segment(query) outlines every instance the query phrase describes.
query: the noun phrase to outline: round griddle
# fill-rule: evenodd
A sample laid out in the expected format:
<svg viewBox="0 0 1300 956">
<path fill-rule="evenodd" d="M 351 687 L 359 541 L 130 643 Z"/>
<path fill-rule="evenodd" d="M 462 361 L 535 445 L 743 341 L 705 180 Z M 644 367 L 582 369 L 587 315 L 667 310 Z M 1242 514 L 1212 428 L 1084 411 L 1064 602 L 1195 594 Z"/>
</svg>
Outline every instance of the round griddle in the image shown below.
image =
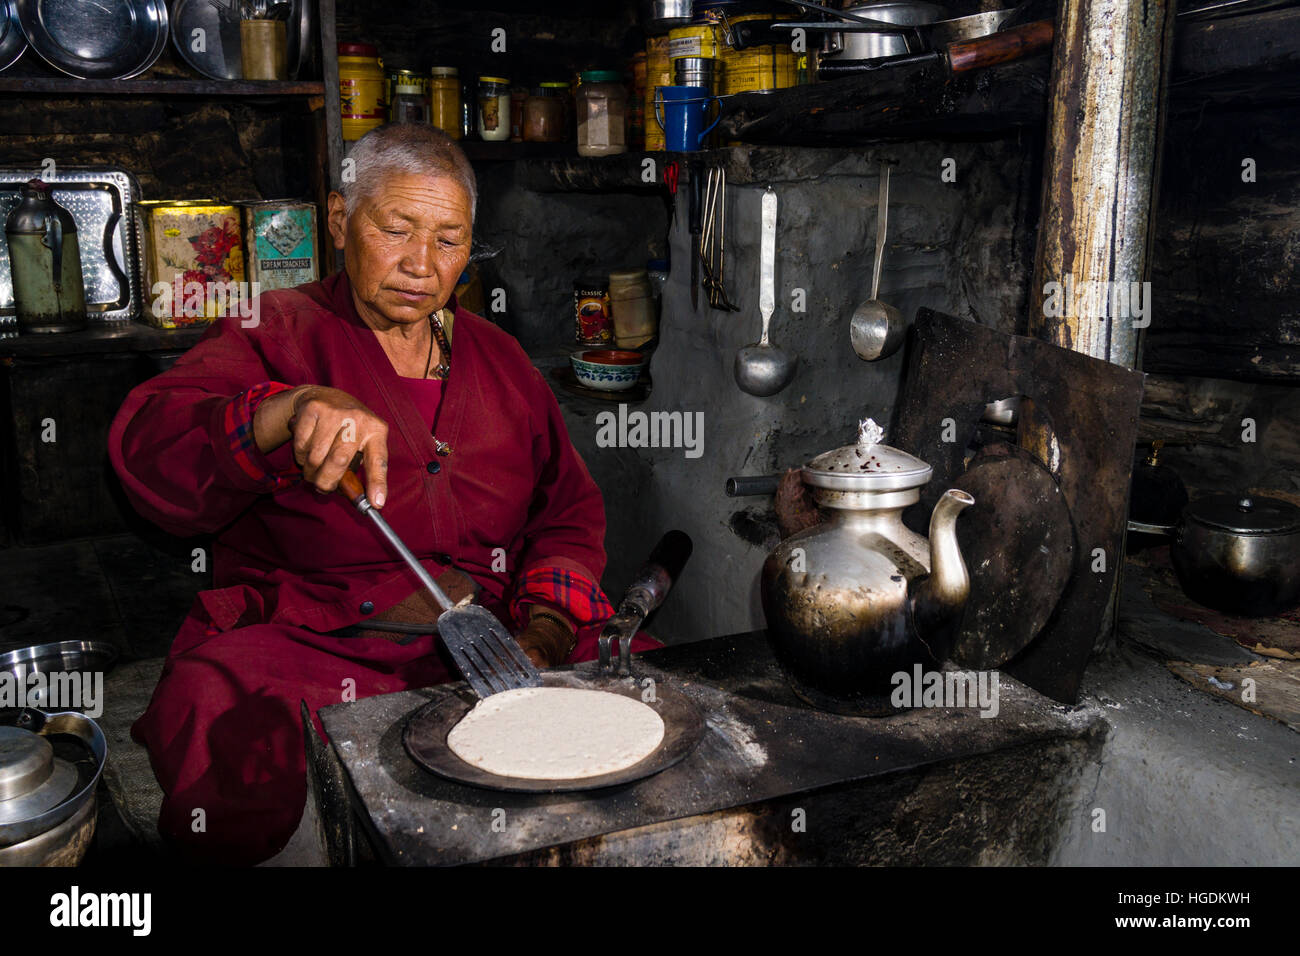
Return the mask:
<svg viewBox="0 0 1300 956">
<path fill-rule="evenodd" d="M 1055 479 L 1031 453 L 1017 446 L 998 444 L 987 447 L 952 484 L 974 496 L 978 507 L 970 508 L 956 526 L 959 545 L 970 575 L 970 594 L 951 656 L 954 661 L 969 668 L 988 669 L 1000 667 L 1030 645 L 1053 614 L 1070 579 L 1075 561 L 1075 534 L 1070 511 Z"/>
<path fill-rule="evenodd" d="M 446 696 L 429 703 L 413 715 L 403 732 L 403 742 L 408 752 L 420 766 L 446 779 L 478 787 L 515 792 L 548 793 L 591 790 L 625 784 L 651 776 L 679 762 L 691 751 L 702 736 L 704 724 L 699 710 L 689 698 L 669 685 L 658 682 L 654 685 L 655 701 L 643 701 L 655 710 L 664 722 L 665 734 L 658 748 L 638 763 L 619 771 L 580 779 L 532 779 L 508 777 L 490 773 L 466 763 L 449 749 L 446 742 L 448 734 L 479 700 L 467 686 L 446 687 Z M 542 673 L 543 686 L 606 691 L 641 700 L 646 690 L 629 678 L 600 677 L 569 671 L 547 671 Z"/>
</svg>

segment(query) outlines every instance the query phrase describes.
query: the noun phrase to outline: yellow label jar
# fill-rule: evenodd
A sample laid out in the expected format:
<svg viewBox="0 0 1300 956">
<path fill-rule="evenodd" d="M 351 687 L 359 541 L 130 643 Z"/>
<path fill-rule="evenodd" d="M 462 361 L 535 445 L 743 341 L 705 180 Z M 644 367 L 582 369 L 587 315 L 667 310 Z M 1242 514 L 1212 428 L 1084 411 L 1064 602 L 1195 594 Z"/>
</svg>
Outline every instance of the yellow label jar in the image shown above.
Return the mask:
<svg viewBox="0 0 1300 956">
<path fill-rule="evenodd" d="M 433 125 L 443 130 L 453 139 L 461 139 L 461 89 L 457 67 L 435 67 L 431 69 L 430 92 L 430 120 Z"/>
<path fill-rule="evenodd" d="M 478 103 L 478 129 L 481 140 L 492 142 L 507 141 L 511 138 L 511 97 L 508 78 L 480 75 L 477 95 Z"/>
<path fill-rule="evenodd" d="M 342 132 L 344 141 L 360 140 L 367 132 L 385 123 L 385 96 L 387 81 L 376 46 L 363 43 L 341 42 L 338 46 L 338 60 Z"/>
</svg>

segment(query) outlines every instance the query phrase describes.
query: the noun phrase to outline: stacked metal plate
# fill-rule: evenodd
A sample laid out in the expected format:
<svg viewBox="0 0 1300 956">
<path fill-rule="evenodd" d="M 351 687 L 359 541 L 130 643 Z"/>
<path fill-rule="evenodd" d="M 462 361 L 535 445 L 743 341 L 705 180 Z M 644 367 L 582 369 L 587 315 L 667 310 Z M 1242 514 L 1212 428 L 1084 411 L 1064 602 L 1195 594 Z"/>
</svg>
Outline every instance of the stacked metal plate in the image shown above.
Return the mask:
<svg viewBox="0 0 1300 956">
<path fill-rule="evenodd" d="M 168 35 L 168 11 L 164 0 L 13 0 L 27 42 L 51 66 L 71 76 L 83 79 L 123 79 L 140 75 L 155 63 L 165 48 Z"/>
<path fill-rule="evenodd" d="M 0 223 L 18 201 L 21 184 L 36 177 L 53 185 L 53 199 L 69 211 L 75 221 L 86 292 L 87 309 L 92 323 L 126 321 L 140 316 L 143 298 L 140 238 L 133 205 L 141 197 L 135 177 L 124 169 L 108 167 L 59 167 L 55 170 L 0 168 Z M 7 241 L 0 231 L 0 330 L 8 332 L 17 330 Z"/>
</svg>

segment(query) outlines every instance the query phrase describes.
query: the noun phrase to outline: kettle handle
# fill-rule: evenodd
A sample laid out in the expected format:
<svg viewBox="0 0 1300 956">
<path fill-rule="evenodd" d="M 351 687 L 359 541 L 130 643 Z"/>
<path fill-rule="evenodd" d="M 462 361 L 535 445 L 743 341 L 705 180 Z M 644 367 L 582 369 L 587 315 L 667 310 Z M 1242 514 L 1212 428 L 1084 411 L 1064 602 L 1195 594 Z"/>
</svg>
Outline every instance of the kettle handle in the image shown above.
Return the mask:
<svg viewBox="0 0 1300 956">
<path fill-rule="evenodd" d="M 53 263 L 53 284 L 55 292 L 62 292 L 62 286 L 63 229 L 58 215 L 50 214 L 44 218 L 45 233 L 41 243 L 52 251 Z"/>
</svg>

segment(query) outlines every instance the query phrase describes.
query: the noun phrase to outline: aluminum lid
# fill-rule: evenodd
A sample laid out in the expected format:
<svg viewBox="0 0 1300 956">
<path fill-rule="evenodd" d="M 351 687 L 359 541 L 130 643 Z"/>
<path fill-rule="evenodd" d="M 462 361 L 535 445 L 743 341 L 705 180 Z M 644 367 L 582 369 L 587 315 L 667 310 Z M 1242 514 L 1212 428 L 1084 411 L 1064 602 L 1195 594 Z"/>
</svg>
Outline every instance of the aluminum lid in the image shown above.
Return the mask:
<svg viewBox="0 0 1300 956">
<path fill-rule="evenodd" d="M 843 491 L 894 491 L 918 487 L 928 482 L 932 474 L 931 466 L 912 455 L 879 442 L 884 432 L 868 418 L 859 425 L 859 443 L 844 446 L 815 457 L 802 470 L 803 481 L 809 486 Z"/>
<path fill-rule="evenodd" d="M 27 730 L 10 726 L 0 726 L 0 801 L 5 801 L 28 794 L 42 784 L 51 774 L 53 767 L 53 750 L 48 740 Z"/>
<path fill-rule="evenodd" d="M 1252 535 L 1280 534 L 1300 531 L 1300 508 L 1285 501 L 1266 497 L 1223 494 L 1204 497 L 1193 502 L 1186 509 L 1187 518 L 1200 524 L 1237 534 Z"/>
</svg>

